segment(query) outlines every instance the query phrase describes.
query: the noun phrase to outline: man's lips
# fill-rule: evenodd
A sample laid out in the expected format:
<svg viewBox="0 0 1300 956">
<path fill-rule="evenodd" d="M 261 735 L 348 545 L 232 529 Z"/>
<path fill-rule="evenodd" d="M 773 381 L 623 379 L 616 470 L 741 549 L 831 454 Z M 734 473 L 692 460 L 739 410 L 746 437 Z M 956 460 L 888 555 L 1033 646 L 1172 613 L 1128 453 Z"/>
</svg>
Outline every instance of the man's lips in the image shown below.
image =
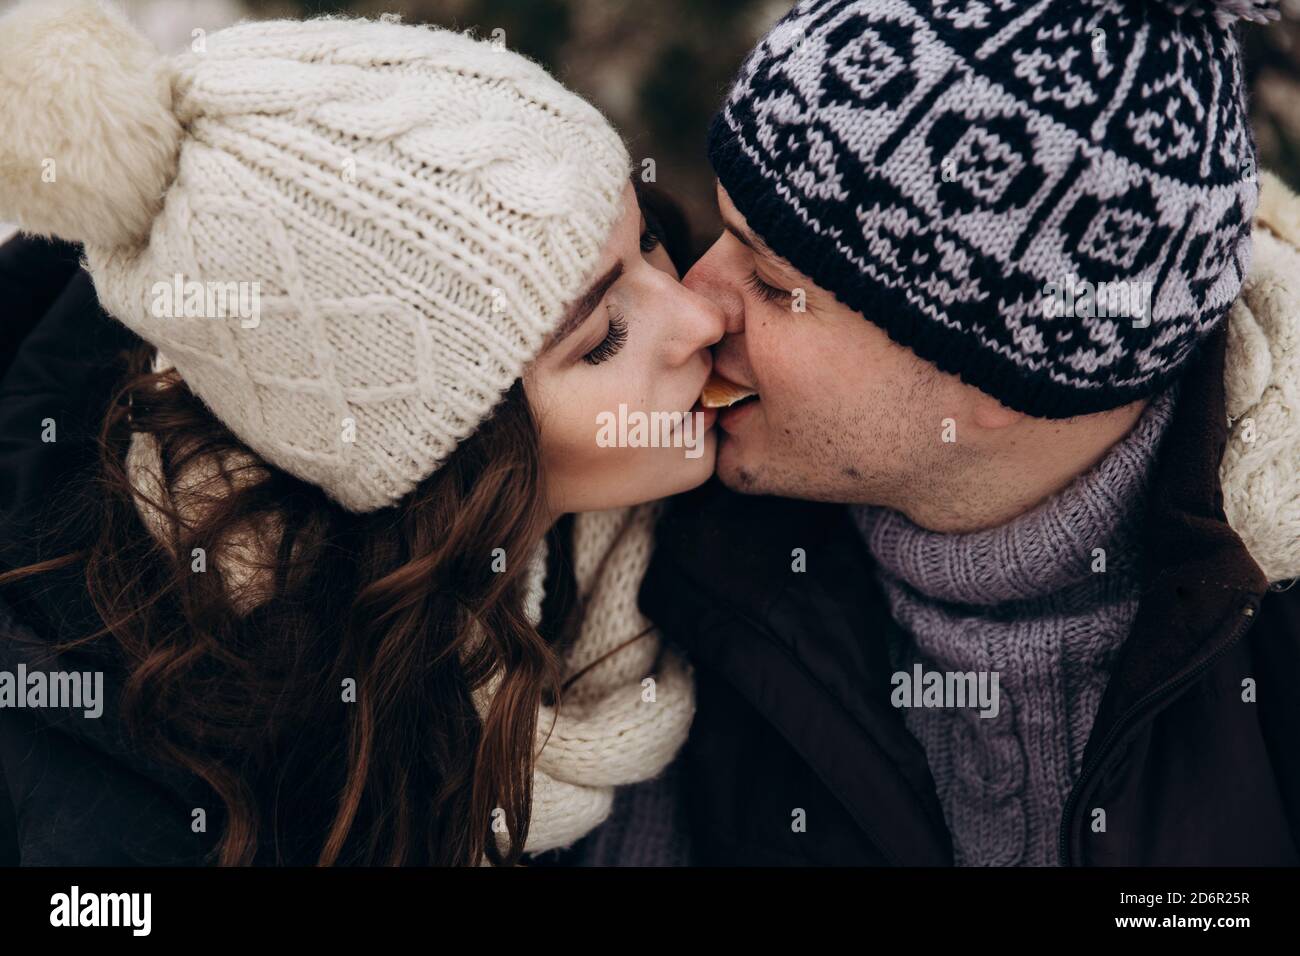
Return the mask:
<svg viewBox="0 0 1300 956">
<path fill-rule="evenodd" d="M 745 399 L 758 396 L 758 391 L 750 387 L 737 383 L 719 374 L 715 369 L 711 374 L 703 387 L 699 403 L 706 408 L 727 408 Z"/>
</svg>

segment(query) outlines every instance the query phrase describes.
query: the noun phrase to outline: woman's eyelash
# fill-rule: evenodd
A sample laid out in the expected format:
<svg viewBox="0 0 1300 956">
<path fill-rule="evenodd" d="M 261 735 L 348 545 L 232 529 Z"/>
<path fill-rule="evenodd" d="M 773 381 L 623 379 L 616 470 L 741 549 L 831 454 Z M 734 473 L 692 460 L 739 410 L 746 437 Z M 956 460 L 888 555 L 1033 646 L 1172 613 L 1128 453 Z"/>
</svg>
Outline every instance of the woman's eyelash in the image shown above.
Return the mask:
<svg viewBox="0 0 1300 956">
<path fill-rule="evenodd" d="M 641 215 L 645 228 L 640 237 L 640 247 L 642 254 L 648 255 L 662 244 L 663 232 L 658 218 L 652 210 L 643 206 L 641 210 Z"/>
<path fill-rule="evenodd" d="M 646 231 L 641 234 L 640 241 L 640 251 L 644 254 L 649 254 L 661 245 L 661 239 L 652 226 L 648 225 Z"/>
<path fill-rule="evenodd" d="M 615 312 L 610 306 L 609 311 L 610 319 L 608 332 L 604 339 L 593 349 L 583 356 L 583 360 L 591 365 L 597 365 L 616 354 L 622 347 L 627 340 L 628 329 L 625 317 L 622 312 Z"/>
<path fill-rule="evenodd" d="M 770 285 L 762 280 L 754 270 L 747 279 L 745 284 L 754 295 L 762 301 L 771 303 L 783 301 L 790 298 L 790 293 Z"/>
</svg>

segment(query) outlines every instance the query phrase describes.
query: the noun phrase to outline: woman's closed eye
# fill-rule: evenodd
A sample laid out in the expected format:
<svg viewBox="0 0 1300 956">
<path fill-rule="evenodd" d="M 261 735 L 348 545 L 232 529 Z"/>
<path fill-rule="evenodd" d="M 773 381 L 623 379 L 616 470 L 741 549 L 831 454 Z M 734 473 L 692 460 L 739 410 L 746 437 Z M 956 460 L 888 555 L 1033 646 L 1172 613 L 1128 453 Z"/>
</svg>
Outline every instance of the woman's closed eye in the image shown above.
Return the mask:
<svg viewBox="0 0 1300 956">
<path fill-rule="evenodd" d="M 594 348 L 583 356 L 583 361 L 591 365 L 598 365 L 615 355 L 620 350 L 627 340 L 628 328 L 625 315 L 611 306 L 606 306 L 610 318 L 608 331 L 604 339 Z"/>
<path fill-rule="evenodd" d="M 628 326 L 625 314 L 611 306 L 607 305 L 609 324 L 607 334 L 597 346 L 582 356 L 582 360 L 591 365 L 598 365 L 617 354 L 626 342 L 628 334 Z M 662 245 L 661 230 L 656 220 L 650 215 L 643 213 L 643 228 L 639 238 L 640 252 L 647 257 Z"/>
</svg>

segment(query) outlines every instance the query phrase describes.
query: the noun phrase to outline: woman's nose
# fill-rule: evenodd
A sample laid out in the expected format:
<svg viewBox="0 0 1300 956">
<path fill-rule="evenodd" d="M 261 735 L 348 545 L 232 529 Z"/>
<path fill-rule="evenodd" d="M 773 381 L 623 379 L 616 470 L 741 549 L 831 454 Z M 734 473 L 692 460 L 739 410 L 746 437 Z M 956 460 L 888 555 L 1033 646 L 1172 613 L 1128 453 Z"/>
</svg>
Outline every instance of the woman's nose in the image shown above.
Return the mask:
<svg viewBox="0 0 1300 956">
<path fill-rule="evenodd" d="M 709 300 L 719 311 L 723 320 L 725 334 L 741 334 L 744 330 L 744 300 L 740 290 L 744 276 L 739 274 L 740 266 L 729 253 L 725 232 L 691 268 L 683 280 L 683 285 L 689 290 Z"/>
<path fill-rule="evenodd" d="M 673 337 L 682 347 L 679 359 L 683 362 L 687 361 L 700 350 L 712 346 L 721 340 L 726 330 L 726 321 L 721 309 L 709 298 L 691 290 L 682 285 L 678 285 L 678 304 L 674 310 L 680 323 Z"/>
</svg>

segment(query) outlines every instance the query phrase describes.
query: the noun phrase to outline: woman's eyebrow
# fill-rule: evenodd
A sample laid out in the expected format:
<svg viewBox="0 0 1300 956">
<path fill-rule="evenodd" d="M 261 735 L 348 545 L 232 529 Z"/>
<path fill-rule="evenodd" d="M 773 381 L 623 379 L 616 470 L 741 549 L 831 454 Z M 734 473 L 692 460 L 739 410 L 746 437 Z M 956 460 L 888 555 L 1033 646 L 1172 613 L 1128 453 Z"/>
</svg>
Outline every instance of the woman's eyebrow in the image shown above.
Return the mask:
<svg viewBox="0 0 1300 956">
<path fill-rule="evenodd" d="M 620 260 L 590 286 L 570 307 L 560 324 L 547 341 L 546 348 L 556 345 L 570 334 L 587 319 L 611 287 L 623 274 L 623 264 Z"/>
</svg>

